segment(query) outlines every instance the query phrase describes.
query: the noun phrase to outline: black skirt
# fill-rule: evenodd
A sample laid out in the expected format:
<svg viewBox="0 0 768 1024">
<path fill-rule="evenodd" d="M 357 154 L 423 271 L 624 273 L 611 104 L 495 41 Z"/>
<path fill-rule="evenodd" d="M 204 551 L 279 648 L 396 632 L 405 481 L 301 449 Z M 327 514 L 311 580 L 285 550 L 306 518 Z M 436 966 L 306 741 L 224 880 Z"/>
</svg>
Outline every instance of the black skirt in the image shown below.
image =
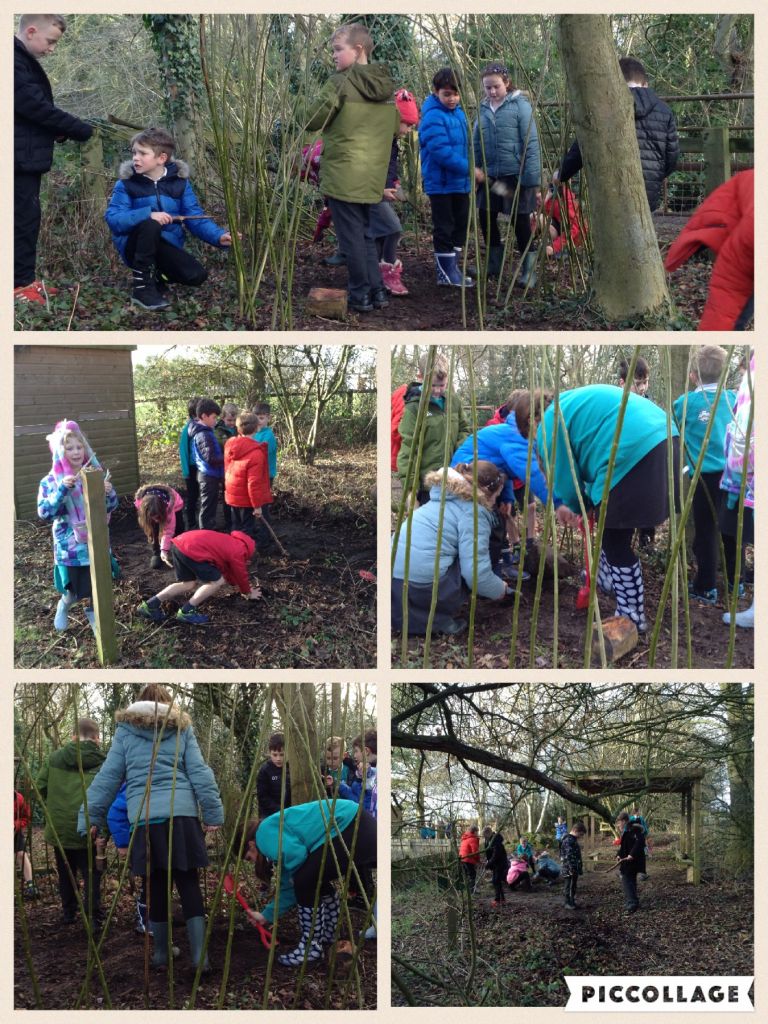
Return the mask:
<svg viewBox="0 0 768 1024">
<path fill-rule="evenodd" d="M 168 821 L 147 825 L 143 824 L 137 825 L 131 853 L 131 869 L 134 874 L 141 876 L 147 875 L 154 871 L 168 871 L 169 841 L 171 834 Z M 206 867 L 209 863 L 202 828 L 198 819 L 190 816 L 173 817 L 171 860 L 171 870 L 186 871 Z"/>
<path fill-rule="evenodd" d="M 611 529 L 627 529 L 657 526 L 666 521 L 670 516 L 668 478 L 668 443 L 666 438 L 644 456 L 610 491 L 604 527 Z M 679 512 L 679 438 L 673 438 L 675 509 Z"/>
</svg>

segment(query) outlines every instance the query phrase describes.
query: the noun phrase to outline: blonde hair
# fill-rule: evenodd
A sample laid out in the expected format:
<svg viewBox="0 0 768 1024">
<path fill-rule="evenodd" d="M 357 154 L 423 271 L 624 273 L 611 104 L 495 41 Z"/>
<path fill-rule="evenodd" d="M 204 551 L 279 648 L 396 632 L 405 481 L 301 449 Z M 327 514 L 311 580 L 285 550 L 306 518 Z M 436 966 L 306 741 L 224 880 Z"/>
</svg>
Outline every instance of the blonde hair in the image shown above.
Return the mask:
<svg viewBox="0 0 768 1024">
<path fill-rule="evenodd" d="M 66 31 L 66 22 L 62 15 L 55 14 L 25 14 L 20 16 L 19 27 L 19 32 L 23 32 L 29 27 L 33 25 L 38 26 L 53 26 L 59 29 L 62 34 Z"/>
<path fill-rule="evenodd" d="M 449 369 L 450 365 L 447 357 L 440 353 L 436 353 L 432 362 L 432 376 L 444 379 L 448 377 Z M 419 360 L 419 371 L 422 378 L 425 377 L 429 363 L 429 352 Z"/>
<path fill-rule="evenodd" d="M 344 747 L 344 741 L 343 737 L 337 736 L 330 736 L 326 741 L 326 745 L 325 749 L 327 753 L 332 752 L 337 749 L 343 751 Z"/>
<path fill-rule="evenodd" d="M 702 345 L 695 352 L 692 368 L 701 383 L 708 384 L 717 382 L 721 374 L 727 358 L 727 351 L 719 345 Z"/>
<path fill-rule="evenodd" d="M 331 42 L 344 37 L 351 47 L 361 46 L 367 58 L 370 58 L 374 45 L 373 40 L 367 28 L 361 22 L 354 22 L 342 25 L 331 35 Z"/>
</svg>

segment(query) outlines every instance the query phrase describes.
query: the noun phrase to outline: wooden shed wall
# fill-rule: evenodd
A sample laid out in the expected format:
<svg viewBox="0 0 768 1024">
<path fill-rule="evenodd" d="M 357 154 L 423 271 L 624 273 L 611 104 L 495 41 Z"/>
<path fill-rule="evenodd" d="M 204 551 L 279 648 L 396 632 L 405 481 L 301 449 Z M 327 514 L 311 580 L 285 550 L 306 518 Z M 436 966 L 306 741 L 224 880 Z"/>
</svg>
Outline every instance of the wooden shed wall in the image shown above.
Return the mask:
<svg viewBox="0 0 768 1024">
<path fill-rule="evenodd" d="M 139 484 L 139 475 L 131 353 L 133 346 L 15 346 L 14 426 L 14 474 L 16 515 L 20 518 L 35 518 L 38 483 L 50 470 L 51 460 L 46 438 L 56 422 L 66 417 L 78 422 L 104 466 L 111 469 L 111 478 L 119 495 L 133 494 Z"/>
</svg>

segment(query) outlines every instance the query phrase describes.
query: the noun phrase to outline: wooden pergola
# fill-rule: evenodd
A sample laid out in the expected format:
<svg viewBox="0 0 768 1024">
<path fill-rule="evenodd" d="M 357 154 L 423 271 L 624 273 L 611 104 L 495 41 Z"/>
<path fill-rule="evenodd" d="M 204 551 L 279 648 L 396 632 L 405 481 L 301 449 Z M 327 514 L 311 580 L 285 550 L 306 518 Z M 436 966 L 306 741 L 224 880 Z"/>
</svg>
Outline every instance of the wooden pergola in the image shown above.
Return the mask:
<svg viewBox="0 0 768 1024">
<path fill-rule="evenodd" d="M 687 882 L 698 885 L 701 879 L 702 781 L 705 773 L 703 768 L 694 768 L 685 769 L 613 770 L 593 770 L 573 771 L 563 775 L 563 780 L 573 789 L 577 789 L 591 796 L 599 797 L 644 795 L 650 793 L 679 793 L 681 798 L 680 821 L 680 858 L 688 863 Z M 587 819 L 588 842 L 592 849 L 595 844 L 597 829 L 597 815 L 590 811 Z M 584 809 L 570 804 L 569 820 L 584 814 Z"/>
</svg>

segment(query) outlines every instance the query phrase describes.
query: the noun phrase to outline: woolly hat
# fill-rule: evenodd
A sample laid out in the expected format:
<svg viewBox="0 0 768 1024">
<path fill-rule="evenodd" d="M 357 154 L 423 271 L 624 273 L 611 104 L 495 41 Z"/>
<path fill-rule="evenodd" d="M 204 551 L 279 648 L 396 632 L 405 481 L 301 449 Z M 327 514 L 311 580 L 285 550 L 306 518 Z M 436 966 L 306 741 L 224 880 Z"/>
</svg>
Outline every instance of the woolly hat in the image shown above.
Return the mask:
<svg viewBox="0 0 768 1024">
<path fill-rule="evenodd" d="M 401 121 L 409 125 L 417 125 L 419 118 L 419 111 L 414 95 L 405 89 L 399 89 L 395 95 L 395 102 L 400 114 Z"/>
</svg>

